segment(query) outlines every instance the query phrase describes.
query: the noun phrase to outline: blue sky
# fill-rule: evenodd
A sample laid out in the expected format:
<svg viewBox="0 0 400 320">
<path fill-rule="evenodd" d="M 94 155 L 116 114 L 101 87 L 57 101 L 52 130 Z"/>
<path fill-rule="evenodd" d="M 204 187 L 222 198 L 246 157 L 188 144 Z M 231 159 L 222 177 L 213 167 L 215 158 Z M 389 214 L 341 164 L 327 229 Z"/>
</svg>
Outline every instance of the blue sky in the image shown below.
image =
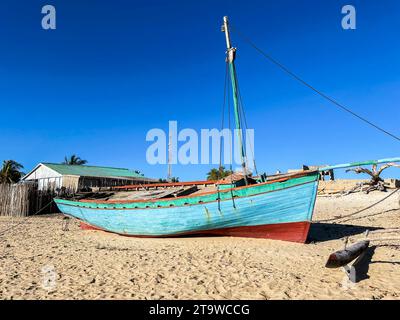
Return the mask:
<svg viewBox="0 0 400 320">
<path fill-rule="evenodd" d="M 400 135 L 399 123 L 400 115 L 400 45 L 398 38 L 400 27 L 400 2 L 396 0 L 342 1 L 293 0 L 273 1 L 173 1 L 141 1 L 37 0 L 15 1 L 2 1 L 0 24 L 1 49 L 0 54 L 0 159 L 14 159 L 23 164 L 27 172 L 39 162 L 61 162 L 65 155 L 76 153 L 93 165 L 124 167 L 137 169 L 152 177 L 166 177 L 166 165 L 149 165 L 146 161 L 146 150 L 150 143 L 145 141 L 146 132 L 153 128 L 168 129 L 168 120 L 177 120 L 179 128 L 216 128 L 220 127 L 225 67 L 225 41 L 220 29 L 223 15 L 228 15 L 233 24 L 262 48 L 319 89 L 386 129 Z M 238 47 L 237 69 L 249 127 L 255 128 L 255 146 L 257 165 L 260 171 L 274 172 L 307 164 L 332 164 L 400 155 L 399 142 L 377 131 L 338 109 L 289 77 L 233 34 L 233 44 Z M 203 179 L 210 165 L 178 165 L 173 167 L 173 174 L 182 180 Z M 41 7 L 46 4 L 55 5 L 57 12 L 57 29 L 44 31 L 41 27 Z M 353 4 L 357 11 L 357 30 L 343 30 L 341 26 L 341 7 L 346 4 Z M 392 168 L 386 175 L 399 176 L 399 172 Z"/>
</svg>

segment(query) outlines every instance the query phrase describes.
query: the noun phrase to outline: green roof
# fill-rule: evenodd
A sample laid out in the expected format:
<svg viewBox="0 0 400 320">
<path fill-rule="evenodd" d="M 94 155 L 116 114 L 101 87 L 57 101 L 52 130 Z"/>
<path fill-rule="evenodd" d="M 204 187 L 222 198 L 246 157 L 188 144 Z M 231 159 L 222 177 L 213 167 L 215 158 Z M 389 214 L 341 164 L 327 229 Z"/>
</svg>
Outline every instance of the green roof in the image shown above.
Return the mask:
<svg viewBox="0 0 400 320">
<path fill-rule="evenodd" d="M 144 178 L 144 176 L 133 171 L 128 169 L 123 168 L 103 167 L 94 166 L 78 165 L 70 165 L 51 163 L 42 163 L 42 164 L 63 175 L 89 176 L 92 177 L 117 177 L 140 178 Z"/>
</svg>

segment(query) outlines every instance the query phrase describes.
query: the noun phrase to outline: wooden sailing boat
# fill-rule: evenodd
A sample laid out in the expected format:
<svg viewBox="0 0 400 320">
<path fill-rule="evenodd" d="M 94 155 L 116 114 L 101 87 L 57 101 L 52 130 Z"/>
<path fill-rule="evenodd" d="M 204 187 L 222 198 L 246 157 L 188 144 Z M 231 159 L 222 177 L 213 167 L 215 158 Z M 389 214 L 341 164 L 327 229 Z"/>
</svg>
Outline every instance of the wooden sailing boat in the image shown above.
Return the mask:
<svg viewBox="0 0 400 320">
<path fill-rule="evenodd" d="M 317 171 L 306 171 L 294 174 L 279 175 L 257 180 L 251 179 L 244 174 L 244 179 L 231 183 L 212 181 L 205 181 L 128 186 L 115 188 L 112 192 L 103 195 L 99 194 L 94 198 L 84 197 L 80 199 L 56 199 L 57 206 L 64 214 L 81 220 L 84 226 L 130 236 L 145 237 L 165 237 L 194 234 L 226 235 L 232 236 L 277 239 L 305 243 L 312 219 L 320 173 L 324 170 L 360 165 L 353 163 L 324 168 Z M 229 33 L 228 18 L 224 17 L 223 31 L 225 32 L 227 48 L 227 60 L 232 83 L 235 120 L 236 128 L 240 130 L 239 96 L 235 68 L 235 49 L 231 45 Z M 242 159 L 243 173 L 247 172 L 245 161 L 245 152 L 240 135 L 239 142 Z M 400 159 L 385 159 L 366 162 L 360 164 L 372 164 L 395 161 Z"/>
</svg>

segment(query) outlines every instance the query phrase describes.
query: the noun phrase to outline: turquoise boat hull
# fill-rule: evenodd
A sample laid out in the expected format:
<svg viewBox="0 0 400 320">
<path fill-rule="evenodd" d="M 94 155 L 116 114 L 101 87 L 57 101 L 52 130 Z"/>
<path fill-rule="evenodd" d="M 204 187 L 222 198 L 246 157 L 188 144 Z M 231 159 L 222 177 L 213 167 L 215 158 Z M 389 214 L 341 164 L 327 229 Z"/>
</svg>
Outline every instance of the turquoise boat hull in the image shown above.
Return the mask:
<svg viewBox="0 0 400 320">
<path fill-rule="evenodd" d="M 156 201 L 130 201 L 109 203 L 105 201 L 75 201 L 64 199 L 55 200 L 62 213 L 80 220 L 87 226 L 123 235 L 145 237 L 161 237 L 197 234 L 226 235 L 276 239 L 300 242 L 305 242 L 312 217 L 317 190 L 319 173 L 315 173 L 289 178 L 282 181 L 275 181 L 222 191 L 194 197 L 189 196 L 173 199 L 160 199 Z"/>
</svg>

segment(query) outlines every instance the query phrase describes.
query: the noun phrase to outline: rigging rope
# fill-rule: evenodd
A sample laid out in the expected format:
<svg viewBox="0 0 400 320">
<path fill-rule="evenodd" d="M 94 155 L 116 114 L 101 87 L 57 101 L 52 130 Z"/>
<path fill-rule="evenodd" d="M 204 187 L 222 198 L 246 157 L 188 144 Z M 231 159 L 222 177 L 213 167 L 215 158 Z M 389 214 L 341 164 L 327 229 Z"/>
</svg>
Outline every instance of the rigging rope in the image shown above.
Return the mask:
<svg viewBox="0 0 400 320">
<path fill-rule="evenodd" d="M 230 149 L 230 164 L 231 182 L 231 186 L 230 191 L 233 207 L 235 209 L 236 209 L 236 205 L 235 202 L 232 188 L 233 182 L 233 165 L 232 167 L 233 159 L 233 136 L 232 134 L 231 139 L 229 139 Z M 228 94 L 228 119 L 229 130 L 231 133 L 231 116 L 230 99 L 230 95 Z M 230 87 L 231 82 L 229 80 L 228 82 L 228 90 Z M 226 63 L 228 67 L 228 60 Z"/>
<path fill-rule="evenodd" d="M 365 208 L 350 214 L 344 216 L 332 218 L 330 219 L 325 219 L 316 221 L 314 221 L 318 223 L 321 222 L 326 222 L 338 220 L 342 220 L 342 219 L 350 217 L 365 211 L 375 206 L 384 201 L 393 195 L 400 190 L 400 189 L 396 189 L 388 195 L 377 202 Z"/>
<path fill-rule="evenodd" d="M 238 86 L 237 84 L 238 91 L 239 101 L 240 110 L 242 111 L 244 123 L 244 128 L 247 129 L 248 129 L 247 121 L 246 117 L 241 93 L 239 83 L 237 75 L 236 77 Z M 254 153 L 253 149 L 254 149 L 250 138 L 249 140 L 249 144 L 250 150 L 252 157 L 254 167 L 256 175 L 258 176 L 258 172 L 255 159 Z M 246 147 L 246 151 L 247 153 L 247 149 Z M 246 160 L 247 162 L 247 158 L 246 156 Z M 235 72 L 236 74 L 236 69 Z"/>
<path fill-rule="evenodd" d="M 224 94 L 222 110 L 222 114 L 221 131 L 222 132 L 224 125 L 224 118 L 226 99 L 227 90 L 228 72 L 228 64 L 226 64 L 225 76 L 224 87 Z M 222 136 L 220 139 L 220 146 L 219 163 L 219 167 L 217 173 L 217 177 L 219 181 L 222 177 L 221 176 L 222 160 L 222 142 L 221 144 Z M 219 182 L 217 186 L 218 196 L 218 210 L 221 211 L 220 202 L 220 185 Z"/>
<path fill-rule="evenodd" d="M 240 91 L 237 73 L 236 68 L 233 70 L 236 84 L 238 100 L 238 108 L 240 127 L 241 128 L 239 133 L 241 137 L 242 143 L 242 148 L 243 150 L 245 155 L 244 159 L 243 159 L 245 163 L 246 169 L 249 168 L 247 156 L 247 147 L 245 139 L 245 128 L 247 128 L 247 127 L 243 121 L 242 115 L 244 114 L 243 105 L 241 99 Z M 245 176 L 248 173 L 244 172 L 243 172 Z"/>
<path fill-rule="evenodd" d="M 343 110 L 344 111 L 352 115 L 371 126 L 385 134 L 393 138 L 398 141 L 400 141 L 400 137 L 390 132 L 375 124 L 363 117 L 348 108 L 334 99 L 320 91 L 297 75 L 280 62 L 275 59 L 257 46 L 247 37 L 245 36 L 235 28 L 231 24 L 231 30 L 234 32 L 252 47 L 262 55 L 285 72 L 296 80 L 309 88 L 322 97 Z"/>
</svg>

